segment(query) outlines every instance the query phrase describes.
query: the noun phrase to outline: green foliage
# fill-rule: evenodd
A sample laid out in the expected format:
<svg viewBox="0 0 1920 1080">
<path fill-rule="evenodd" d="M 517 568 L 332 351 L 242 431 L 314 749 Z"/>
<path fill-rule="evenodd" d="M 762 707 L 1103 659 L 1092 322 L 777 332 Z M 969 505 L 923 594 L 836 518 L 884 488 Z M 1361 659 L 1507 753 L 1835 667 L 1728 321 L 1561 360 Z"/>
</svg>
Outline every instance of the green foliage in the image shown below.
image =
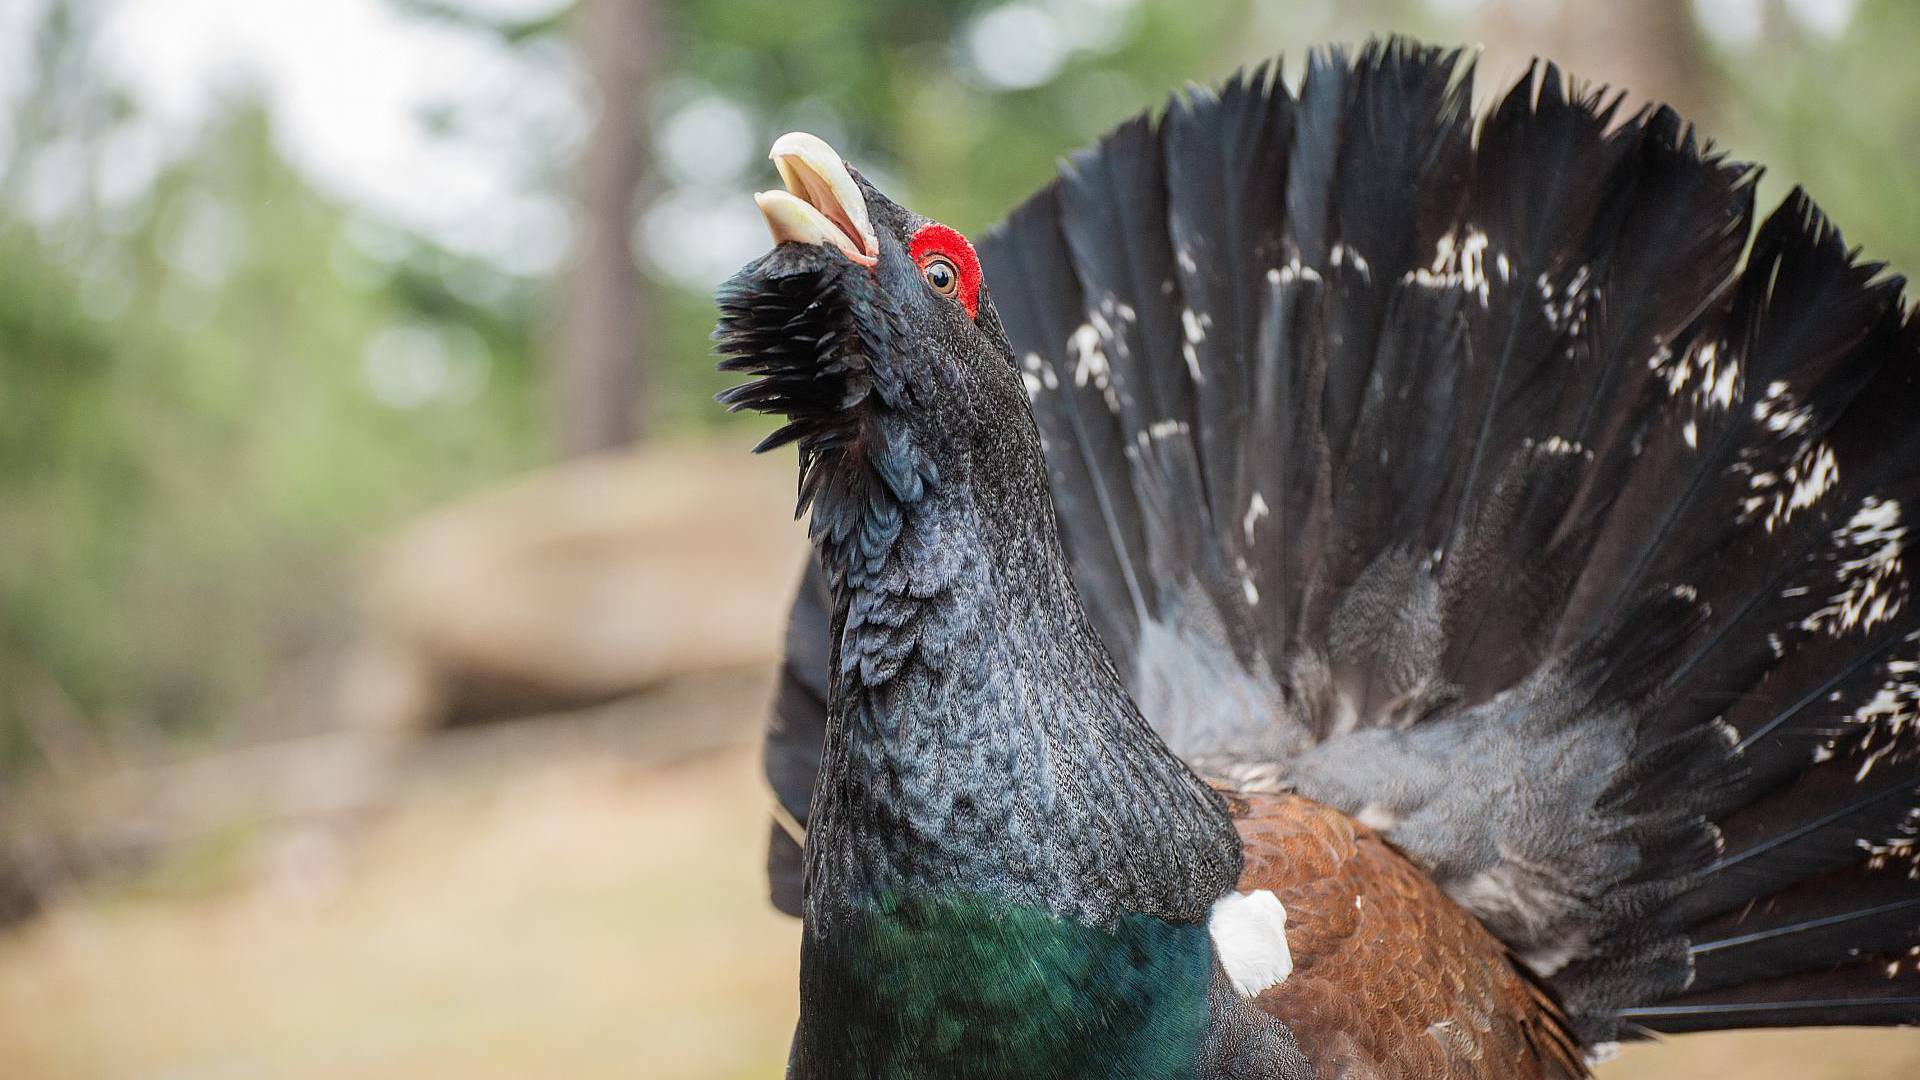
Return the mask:
<svg viewBox="0 0 1920 1080">
<path fill-rule="evenodd" d="M 1714 53 L 1718 85 L 1716 114 L 1704 125 L 1733 156 L 1766 165 L 1759 206 L 1770 211 L 1794 184 L 1802 186 L 1869 258 L 1888 261 L 1894 271 L 1920 275 L 1920 203 L 1913 191 L 1920 169 L 1920 93 L 1916 93 L 1914 50 L 1920 43 L 1920 6 L 1905 0 L 1862 0 L 1844 35 L 1829 42 L 1784 22 L 1747 53 Z"/>
<path fill-rule="evenodd" d="M 45 230 L 14 222 L 0 229 L 0 599 L 0 771 L 30 758 L 27 734 L 80 723 L 96 737 L 186 731 L 265 705 L 275 673 L 313 647 L 346 612 L 356 545 L 425 505 L 537 460 L 540 445 L 530 349 L 535 298 L 523 287 L 482 305 L 461 298 L 450 283 L 480 271 L 407 240 L 375 259 L 354 242 L 366 230 L 313 192 L 277 157 L 263 116 L 244 107 L 204 137 L 200 152 L 160 177 L 118 233 L 84 220 Z M 444 338 L 459 393 L 399 409 L 370 387 L 371 342 L 396 333 L 417 346 Z M 305 719 L 278 715 L 250 718 L 270 728 Z"/>
<path fill-rule="evenodd" d="M 732 0 L 674 5 L 673 38 L 686 45 L 678 67 L 768 117 L 770 132 L 829 115 L 846 131 L 842 152 L 858 162 L 882 166 L 898 188 L 889 193 L 964 231 L 984 229 L 1052 176 L 1058 157 L 1197 75 L 1217 75 L 1247 8 L 1244 3 L 1192 4 L 1158 1 L 1114 8 L 1127 30 L 1110 50 L 1076 54 L 1052 80 L 1031 89 L 997 92 L 968 77 L 958 46 L 970 17 L 997 5 L 980 1 L 901 0 L 883 5 L 831 0 Z"/>
</svg>

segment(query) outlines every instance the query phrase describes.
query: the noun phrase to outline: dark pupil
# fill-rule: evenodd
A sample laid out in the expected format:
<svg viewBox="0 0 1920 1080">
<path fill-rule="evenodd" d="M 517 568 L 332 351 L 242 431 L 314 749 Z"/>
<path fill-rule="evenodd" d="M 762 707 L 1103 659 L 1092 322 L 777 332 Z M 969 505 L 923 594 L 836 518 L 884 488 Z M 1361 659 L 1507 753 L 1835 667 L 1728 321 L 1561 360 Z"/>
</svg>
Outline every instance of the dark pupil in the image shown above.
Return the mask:
<svg viewBox="0 0 1920 1080">
<path fill-rule="evenodd" d="M 952 269 L 943 262 L 935 262 L 928 267 L 927 274 L 927 279 L 934 289 L 944 291 L 952 285 Z"/>
</svg>

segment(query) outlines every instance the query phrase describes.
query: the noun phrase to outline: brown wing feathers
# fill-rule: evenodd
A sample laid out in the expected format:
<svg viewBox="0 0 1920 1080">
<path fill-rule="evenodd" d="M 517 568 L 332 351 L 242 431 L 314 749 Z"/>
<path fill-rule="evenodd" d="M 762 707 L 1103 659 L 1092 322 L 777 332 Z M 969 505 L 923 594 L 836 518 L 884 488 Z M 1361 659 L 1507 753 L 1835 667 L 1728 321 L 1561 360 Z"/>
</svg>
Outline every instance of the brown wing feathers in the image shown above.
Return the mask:
<svg viewBox="0 0 1920 1080">
<path fill-rule="evenodd" d="M 1337 811 L 1292 794 L 1231 795 L 1232 808 L 1247 850 L 1240 891 L 1271 890 L 1287 910 L 1287 936 L 1295 967 L 1289 977 L 1257 997 L 1259 1006 L 1288 1023 L 1323 1076 L 1540 1078 L 1585 1076 L 1586 1070 L 1560 1009 L 1543 986 L 1521 973 L 1504 945 L 1378 834 Z"/>
</svg>

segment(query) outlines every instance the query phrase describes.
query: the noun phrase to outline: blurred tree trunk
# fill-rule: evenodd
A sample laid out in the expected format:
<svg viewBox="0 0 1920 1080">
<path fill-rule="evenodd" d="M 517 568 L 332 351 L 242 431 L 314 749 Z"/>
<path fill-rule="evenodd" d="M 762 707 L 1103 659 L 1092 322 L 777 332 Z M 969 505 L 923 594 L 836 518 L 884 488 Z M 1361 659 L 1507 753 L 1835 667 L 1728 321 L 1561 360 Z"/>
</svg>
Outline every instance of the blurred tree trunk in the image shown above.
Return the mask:
<svg viewBox="0 0 1920 1080">
<path fill-rule="evenodd" d="M 1667 102 L 1691 122 L 1709 120 L 1713 109 L 1711 73 L 1689 0 L 1485 0 L 1481 7 L 1480 28 L 1486 48 L 1481 79 L 1486 90 L 1499 93 L 1514 82 L 1533 56 L 1551 57 L 1575 77 L 1628 92 L 1627 109 L 1649 102 Z"/>
<path fill-rule="evenodd" d="M 563 281 L 551 366 L 557 435 L 562 453 L 570 458 L 627 445 L 641 432 L 646 388 L 642 361 L 650 328 L 644 285 L 634 261 L 630 240 L 639 193 L 649 166 L 643 131 L 656 52 L 650 0 L 580 0 L 574 11 L 572 32 L 598 103 L 596 119 L 574 167 L 572 186 L 574 259 Z"/>
</svg>

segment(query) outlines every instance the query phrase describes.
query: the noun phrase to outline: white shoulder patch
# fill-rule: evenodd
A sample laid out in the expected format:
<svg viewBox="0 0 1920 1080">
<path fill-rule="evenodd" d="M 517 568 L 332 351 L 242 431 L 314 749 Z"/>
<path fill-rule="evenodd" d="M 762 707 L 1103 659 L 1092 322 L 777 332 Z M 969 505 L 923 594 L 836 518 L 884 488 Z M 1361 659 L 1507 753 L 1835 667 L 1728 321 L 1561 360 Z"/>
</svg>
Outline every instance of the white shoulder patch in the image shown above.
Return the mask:
<svg viewBox="0 0 1920 1080">
<path fill-rule="evenodd" d="M 1213 905 L 1209 921 L 1209 930 L 1223 968 L 1238 992 L 1247 997 L 1252 997 L 1285 980 L 1291 973 L 1292 961 L 1286 933 L 1286 910 L 1271 891 L 1261 890 L 1250 894 L 1235 892 L 1227 894 Z"/>
</svg>

